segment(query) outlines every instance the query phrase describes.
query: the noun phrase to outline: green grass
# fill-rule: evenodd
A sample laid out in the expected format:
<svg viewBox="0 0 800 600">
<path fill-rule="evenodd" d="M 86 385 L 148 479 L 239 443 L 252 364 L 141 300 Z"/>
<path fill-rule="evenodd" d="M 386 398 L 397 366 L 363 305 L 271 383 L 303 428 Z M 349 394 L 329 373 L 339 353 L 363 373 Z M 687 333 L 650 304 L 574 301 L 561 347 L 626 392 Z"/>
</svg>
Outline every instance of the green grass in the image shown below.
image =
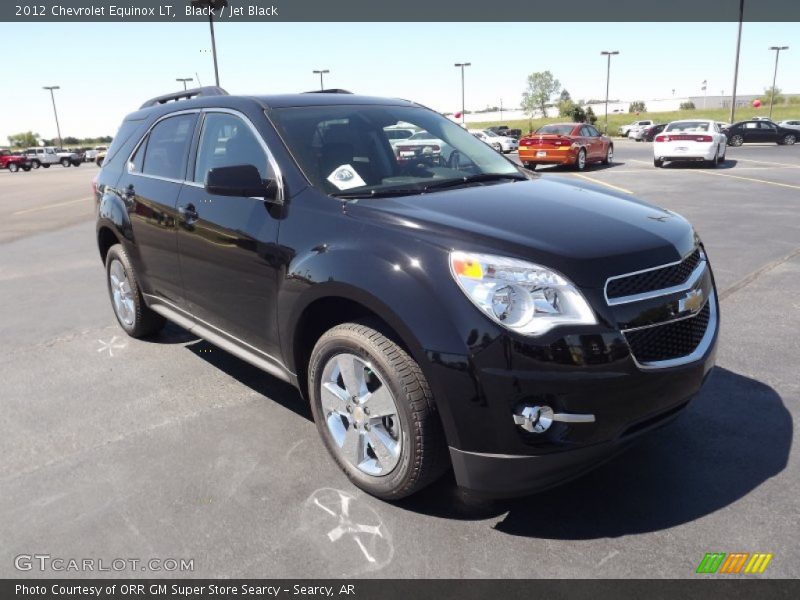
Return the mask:
<svg viewBox="0 0 800 600">
<path fill-rule="evenodd" d="M 629 113 L 610 113 L 608 129 L 610 135 L 616 135 L 619 127 L 637 120 L 650 119 L 657 123 L 663 123 L 682 119 L 699 118 L 705 118 L 724 122 L 728 122 L 730 115 L 729 109 L 698 109 L 690 110 L 663 112 L 643 112 L 638 115 Z M 526 134 L 531 127 L 533 131 L 544 125 L 550 123 L 569 122 L 569 118 L 559 118 L 511 120 L 501 121 L 491 121 L 476 123 L 469 123 L 470 128 L 484 128 L 504 124 L 511 128 L 519 128 Z M 800 105 L 775 105 L 773 112 L 773 120 L 777 122 L 782 120 L 800 118 Z M 768 108 L 737 107 L 735 121 L 747 120 L 755 116 L 768 116 Z M 604 114 L 597 114 L 598 119 L 595 125 L 602 131 L 604 124 Z"/>
</svg>

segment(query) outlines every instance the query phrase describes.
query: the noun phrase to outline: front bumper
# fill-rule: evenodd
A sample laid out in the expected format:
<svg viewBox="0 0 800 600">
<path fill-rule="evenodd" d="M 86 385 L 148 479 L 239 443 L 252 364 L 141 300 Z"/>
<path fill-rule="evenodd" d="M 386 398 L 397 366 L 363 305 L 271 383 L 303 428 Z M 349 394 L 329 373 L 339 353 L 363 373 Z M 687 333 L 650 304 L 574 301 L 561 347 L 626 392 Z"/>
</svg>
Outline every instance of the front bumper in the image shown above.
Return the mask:
<svg viewBox="0 0 800 600">
<path fill-rule="evenodd" d="M 602 310 L 603 291 L 587 292 L 587 298 L 598 310 L 600 324 L 573 330 L 554 330 L 538 339 L 502 334 L 494 338 L 480 331 L 476 337 L 487 341 L 469 357 L 431 355 L 434 380 L 445 383 L 450 401 L 440 407 L 447 415 L 449 451 L 458 485 L 471 491 L 492 496 L 515 496 L 535 492 L 581 475 L 622 451 L 642 434 L 665 424 L 684 411 L 703 384 L 714 365 L 719 327 L 718 304 L 710 268 L 699 267 L 701 275 L 692 285 L 692 290 L 703 290 L 707 302 L 690 318 L 665 321 L 674 324 L 707 315 L 707 324 L 694 351 L 679 358 L 655 362 L 636 359 L 634 352 L 645 352 L 630 332 L 665 326 L 658 311 L 674 311 L 687 294 L 684 288 L 638 302 L 612 303 Z M 556 413 L 571 415 L 593 415 L 594 422 L 553 422 L 548 430 L 536 434 L 515 425 L 513 416 L 521 406 L 548 406 Z"/>
</svg>

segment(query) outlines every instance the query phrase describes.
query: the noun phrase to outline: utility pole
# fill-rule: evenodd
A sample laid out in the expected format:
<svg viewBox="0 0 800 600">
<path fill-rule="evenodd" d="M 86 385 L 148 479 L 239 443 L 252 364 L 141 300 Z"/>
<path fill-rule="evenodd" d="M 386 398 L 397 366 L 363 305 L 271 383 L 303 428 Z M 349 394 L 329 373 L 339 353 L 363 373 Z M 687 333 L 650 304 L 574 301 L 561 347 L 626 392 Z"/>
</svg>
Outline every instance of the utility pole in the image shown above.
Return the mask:
<svg viewBox="0 0 800 600">
<path fill-rule="evenodd" d="M 776 85 L 776 81 L 778 64 L 779 55 L 782 50 L 788 50 L 789 46 L 773 46 L 768 49 L 776 51 L 774 73 L 772 87 L 770 97 L 770 101 L 769 118 L 772 119 L 772 116 Z"/>
<path fill-rule="evenodd" d="M 210 30 L 214 68 L 216 87 L 220 86 L 217 56 L 215 40 L 215 34 L 213 20 L 215 10 L 221 10 L 228 6 L 228 0 L 191 0 L 191 5 L 196 8 L 208 10 L 208 14 Z"/>
<path fill-rule="evenodd" d="M 502 122 L 503 118 L 503 100 L 504 99 L 500 98 L 500 119 Z"/>
<path fill-rule="evenodd" d="M 322 69 L 324 70 L 313 70 L 313 74 L 318 74 L 320 79 L 320 90 L 324 90 L 323 75 L 331 72 L 327 69 Z"/>
<path fill-rule="evenodd" d="M 744 0 L 740 0 L 739 11 L 739 18 L 737 40 L 735 59 L 735 64 L 732 97 L 730 116 L 730 123 L 734 123 L 735 119 L 736 97 L 737 93 L 738 75 L 741 40 L 742 29 L 744 9 Z"/>
<path fill-rule="evenodd" d="M 59 143 L 59 148 L 63 147 L 62 137 L 61 135 L 54 96 L 54 90 L 60 89 L 60 86 L 44 86 L 42 89 L 49 90 L 51 97 L 54 113 L 56 124 Z"/>
<path fill-rule="evenodd" d="M 617 55 L 621 52 L 617 51 L 602 51 L 601 54 L 607 56 L 607 81 L 605 103 L 605 120 L 604 133 L 608 133 L 608 105 L 609 97 L 610 75 L 610 70 L 611 56 Z"/>
<path fill-rule="evenodd" d="M 703 107 L 704 111 L 706 109 L 707 99 L 707 80 L 702 81 L 702 90 L 704 93 Z"/>
<path fill-rule="evenodd" d="M 461 81 L 462 103 L 462 112 L 461 110 L 462 126 L 463 126 L 465 122 L 465 75 L 464 71 L 465 67 L 471 66 L 471 63 L 467 62 L 462 63 L 455 63 L 454 66 L 456 67 L 460 67 L 461 71 Z"/>
</svg>

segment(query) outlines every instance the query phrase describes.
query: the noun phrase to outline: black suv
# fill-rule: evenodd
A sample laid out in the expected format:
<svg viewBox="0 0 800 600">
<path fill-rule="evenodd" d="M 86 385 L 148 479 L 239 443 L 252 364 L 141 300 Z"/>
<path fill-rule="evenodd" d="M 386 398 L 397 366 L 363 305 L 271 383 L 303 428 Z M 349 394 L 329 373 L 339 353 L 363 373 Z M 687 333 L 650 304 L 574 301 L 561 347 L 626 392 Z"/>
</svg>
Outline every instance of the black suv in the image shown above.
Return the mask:
<svg viewBox="0 0 800 600">
<path fill-rule="evenodd" d="M 335 460 L 357 486 L 381 498 L 394 499 L 416 492 L 451 466 L 460 487 L 506 497 L 541 489 L 579 474 L 614 454 L 637 436 L 674 418 L 698 391 L 714 362 L 719 312 L 712 273 L 702 244 L 688 221 L 670 211 L 582 183 L 575 185 L 529 173 L 441 115 L 409 101 L 365 97 L 342 92 L 246 97 L 228 95 L 220 88 L 202 88 L 150 100 L 123 121 L 96 180 L 97 238 L 115 314 L 122 328 L 133 337 L 154 335 L 168 319 L 229 352 L 298 387 L 308 397 L 321 438 Z M 431 149 L 400 159 L 386 132 L 401 124 L 431 134 Z"/>
</svg>

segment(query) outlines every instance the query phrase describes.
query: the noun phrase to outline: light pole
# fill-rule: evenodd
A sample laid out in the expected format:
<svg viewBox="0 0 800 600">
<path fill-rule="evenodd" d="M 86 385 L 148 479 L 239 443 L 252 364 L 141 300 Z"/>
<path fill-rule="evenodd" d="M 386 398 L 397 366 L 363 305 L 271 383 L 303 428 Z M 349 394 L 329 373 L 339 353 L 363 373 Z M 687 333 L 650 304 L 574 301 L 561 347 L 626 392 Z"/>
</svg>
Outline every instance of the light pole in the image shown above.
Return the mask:
<svg viewBox="0 0 800 600">
<path fill-rule="evenodd" d="M 323 69 L 321 70 L 313 70 L 313 74 L 318 74 L 320 79 L 320 90 L 324 90 L 323 75 L 331 72 L 327 69 Z"/>
<path fill-rule="evenodd" d="M 704 93 L 703 107 L 704 111 L 706 109 L 707 93 L 707 80 L 703 80 L 701 88 Z"/>
<path fill-rule="evenodd" d="M 465 75 L 464 71 L 465 67 L 471 66 L 471 63 L 467 62 L 462 63 L 455 63 L 454 66 L 456 67 L 460 67 L 461 71 L 461 81 L 462 103 L 462 109 L 461 113 L 462 121 L 462 125 L 464 125 L 465 121 Z"/>
<path fill-rule="evenodd" d="M 213 11 L 225 9 L 223 8 L 229 5 L 227 0 L 190 0 L 193 7 L 201 9 L 207 9 L 208 13 L 212 48 L 216 87 L 220 86 L 218 69 L 218 65 L 213 20 L 214 15 Z"/>
<path fill-rule="evenodd" d="M 193 78 L 176 78 L 176 81 L 184 83 L 183 84 L 184 89 L 186 92 L 187 88 L 187 82 L 189 82 L 193 81 Z"/>
<path fill-rule="evenodd" d="M 621 52 L 617 51 L 601 51 L 601 55 L 607 56 L 607 81 L 605 103 L 605 120 L 604 133 L 608 133 L 608 105 L 609 97 L 610 75 L 610 66 L 611 56 L 617 55 Z"/>
<path fill-rule="evenodd" d="M 778 64 L 779 55 L 782 50 L 787 50 L 790 48 L 787 46 L 773 46 L 768 49 L 776 51 L 774 73 L 772 87 L 770 97 L 770 103 L 769 118 L 772 119 L 773 106 L 774 102 L 776 81 Z"/>
<path fill-rule="evenodd" d="M 60 149 L 63 145 L 57 113 L 55 101 L 54 96 L 54 90 L 60 89 L 60 86 L 45 86 L 42 88 L 49 91 L 51 96 L 56 124 L 59 143 L 59 147 Z"/>
<path fill-rule="evenodd" d="M 500 119 L 502 122 L 503 118 L 503 100 L 504 99 L 500 98 Z"/>
<path fill-rule="evenodd" d="M 739 19 L 735 60 L 734 78 L 733 83 L 732 98 L 729 122 L 734 124 L 735 120 L 736 96 L 737 92 L 738 72 L 741 41 L 742 28 L 744 9 L 744 0 L 740 0 L 739 11 Z"/>
</svg>

